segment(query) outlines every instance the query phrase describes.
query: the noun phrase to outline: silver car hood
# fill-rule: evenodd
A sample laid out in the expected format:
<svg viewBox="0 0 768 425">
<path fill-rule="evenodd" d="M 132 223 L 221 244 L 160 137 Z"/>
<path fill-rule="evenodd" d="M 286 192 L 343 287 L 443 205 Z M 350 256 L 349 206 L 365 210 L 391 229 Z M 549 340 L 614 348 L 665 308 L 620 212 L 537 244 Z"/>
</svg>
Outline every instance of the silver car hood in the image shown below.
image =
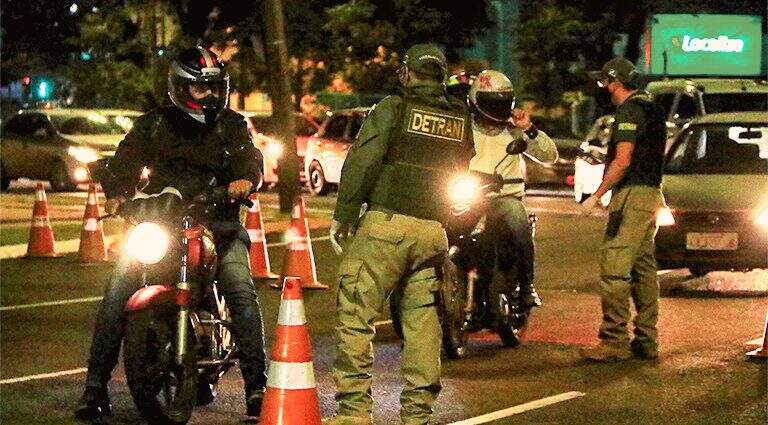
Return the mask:
<svg viewBox="0 0 768 425">
<path fill-rule="evenodd" d="M 119 143 L 124 139 L 125 135 L 61 135 L 66 139 L 75 143 L 89 146 L 99 150 L 114 151 Z"/>
</svg>

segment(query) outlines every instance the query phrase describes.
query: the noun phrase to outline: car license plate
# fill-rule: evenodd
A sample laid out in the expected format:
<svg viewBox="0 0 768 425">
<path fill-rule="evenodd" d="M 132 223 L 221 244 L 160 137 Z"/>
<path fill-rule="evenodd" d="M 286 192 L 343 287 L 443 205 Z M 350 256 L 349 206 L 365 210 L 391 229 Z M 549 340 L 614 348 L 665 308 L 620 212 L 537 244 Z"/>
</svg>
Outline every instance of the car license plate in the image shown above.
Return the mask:
<svg viewBox="0 0 768 425">
<path fill-rule="evenodd" d="M 686 238 L 686 248 L 689 250 L 736 250 L 738 247 L 738 233 L 687 233 Z"/>
</svg>

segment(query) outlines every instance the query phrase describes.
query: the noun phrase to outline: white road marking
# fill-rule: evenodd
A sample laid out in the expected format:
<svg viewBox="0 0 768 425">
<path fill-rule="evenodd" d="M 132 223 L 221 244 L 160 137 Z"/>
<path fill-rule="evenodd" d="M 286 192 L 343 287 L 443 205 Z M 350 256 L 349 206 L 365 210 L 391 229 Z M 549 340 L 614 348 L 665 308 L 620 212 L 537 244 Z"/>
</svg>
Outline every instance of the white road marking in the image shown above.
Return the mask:
<svg viewBox="0 0 768 425">
<path fill-rule="evenodd" d="M 672 272 L 676 270 L 673 269 L 669 269 L 665 270 L 659 270 L 657 271 L 657 275 L 661 276 Z"/>
<path fill-rule="evenodd" d="M 25 376 L 0 380 L 0 385 L 3 385 L 36 380 L 49 379 L 64 376 L 84 373 L 87 372 L 87 368 L 77 368 L 79 369 L 74 369 L 49 373 L 34 375 Z"/>
<path fill-rule="evenodd" d="M 44 302 L 28 304 L 15 305 L 7 306 L 0 306 L 0 311 L 8 311 L 42 307 L 55 306 L 83 303 L 90 303 L 99 301 L 104 297 L 100 296 L 94 296 L 96 297 L 78 298 L 76 299 L 60 300 Z"/>
<path fill-rule="evenodd" d="M 528 411 L 537 409 L 586 395 L 584 392 L 573 391 L 549 397 L 544 398 L 494 412 L 453 423 L 449 425 L 474 425 L 487 423 Z"/>
<path fill-rule="evenodd" d="M 72 304 L 99 302 L 103 297 L 99 296 L 100 297 L 93 297 L 51 301 L 36 303 L 18 305 L 4 306 L 0 306 L 0 311 L 18 310 L 43 307 L 65 305 Z M 289 242 L 274 242 L 276 243 L 267 244 L 268 247 L 286 246 Z M 320 236 L 312 239 L 316 241 L 325 241 L 330 239 L 330 236 Z M 65 252 L 57 246 L 58 252 L 60 253 Z M 26 245 L 24 245 L 24 253 L 26 253 Z M 74 240 L 74 242 L 79 242 L 79 240 Z M 72 241 L 64 241 L 68 243 Z"/>
<path fill-rule="evenodd" d="M 19 244 L 0 246 L 0 259 L 9 259 L 22 257 L 26 255 L 28 246 L 27 242 L 22 244 Z M 54 246 L 57 253 L 62 254 L 77 252 L 79 248 L 80 239 L 71 239 L 73 240 L 57 241 L 54 242 Z M 104 239 L 107 246 L 115 239 L 115 236 L 106 236 Z"/>
</svg>

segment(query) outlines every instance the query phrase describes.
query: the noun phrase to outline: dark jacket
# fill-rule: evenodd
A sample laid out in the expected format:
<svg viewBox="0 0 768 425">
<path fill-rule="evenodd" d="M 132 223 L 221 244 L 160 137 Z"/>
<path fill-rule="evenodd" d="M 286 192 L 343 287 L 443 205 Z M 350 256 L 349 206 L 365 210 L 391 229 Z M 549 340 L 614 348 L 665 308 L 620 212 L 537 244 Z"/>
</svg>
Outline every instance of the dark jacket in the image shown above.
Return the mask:
<svg viewBox="0 0 768 425">
<path fill-rule="evenodd" d="M 261 153 L 253 144 L 248 133 L 244 117 L 226 108 L 214 126 L 205 126 L 175 107 L 162 107 L 144 114 L 136 120 L 132 129 L 119 145 L 115 155 L 109 162 L 101 178 L 105 195 L 110 198 L 122 195 L 129 199 L 133 196 L 143 167 L 148 167 L 151 172 L 148 185 L 141 191 L 148 194 L 157 193 L 169 185 L 180 191 L 184 200 L 191 199 L 205 189 L 211 178 L 216 178 L 217 186 L 227 186 L 230 182 L 241 179 L 251 180 L 256 188 L 260 184 L 263 164 Z M 219 213 L 219 221 L 239 222 L 239 207 L 234 206 Z"/>
</svg>

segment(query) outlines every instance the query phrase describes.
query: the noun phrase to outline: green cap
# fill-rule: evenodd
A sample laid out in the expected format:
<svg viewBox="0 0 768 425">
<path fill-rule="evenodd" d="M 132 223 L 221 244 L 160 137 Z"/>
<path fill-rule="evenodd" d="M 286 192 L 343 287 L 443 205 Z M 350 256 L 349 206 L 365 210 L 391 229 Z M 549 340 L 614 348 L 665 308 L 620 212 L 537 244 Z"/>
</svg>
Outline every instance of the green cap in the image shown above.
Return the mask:
<svg viewBox="0 0 768 425">
<path fill-rule="evenodd" d="M 443 79 L 447 71 L 446 59 L 444 54 L 435 44 L 416 44 L 407 50 L 403 62 L 409 69 L 428 75 Z"/>
<path fill-rule="evenodd" d="M 589 77 L 594 80 L 615 79 L 624 83 L 632 82 L 638 75 L 634 65 L 630 61 L 623 57 L 615 57 L 604 64 L 601 70 L 588 72 Z"/>
</svg>

